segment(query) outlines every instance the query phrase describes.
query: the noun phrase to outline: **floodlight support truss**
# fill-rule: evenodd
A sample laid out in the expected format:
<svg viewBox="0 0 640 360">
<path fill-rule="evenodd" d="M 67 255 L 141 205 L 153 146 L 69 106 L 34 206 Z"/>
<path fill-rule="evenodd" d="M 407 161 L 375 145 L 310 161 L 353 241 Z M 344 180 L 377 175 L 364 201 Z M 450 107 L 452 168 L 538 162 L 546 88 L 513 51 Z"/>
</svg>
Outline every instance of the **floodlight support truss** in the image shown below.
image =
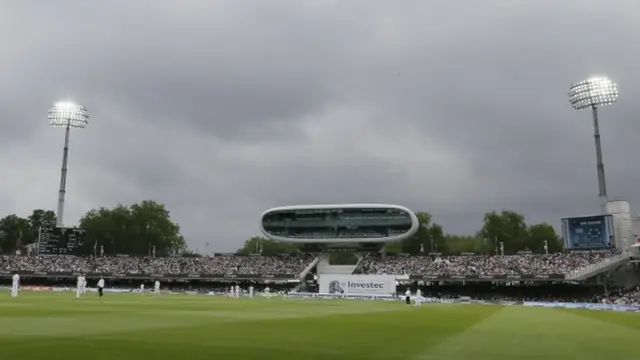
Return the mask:
<svg viewBox="0 0 640 360">
<path fill-rule="evenodd" d="M 593 105 L 592 108 L 593 121 L 594 133 L 594 138 L 596 150 L 597 167 L 597 171 L 599 191 L 599 196 L 603 212 L 604 213 L 606 212 L 607 194 L 605 173 L 603 161 L 601 141 L 600 133 L 599 129 L 598 110 L 597 106 Z"/>
<path fill-rule="evenodd" d="M 57 227 L 63 227 L 64 206 L 66 190 L 66 186 L 67 168 L 69 147 L 70 135 L 70 124 L 68 124 L 65 129 L 65 139 L 63 151 L 63 155 L 61 173 L 59 193 L 56 216 L 57 218 Z"/>
</svg>

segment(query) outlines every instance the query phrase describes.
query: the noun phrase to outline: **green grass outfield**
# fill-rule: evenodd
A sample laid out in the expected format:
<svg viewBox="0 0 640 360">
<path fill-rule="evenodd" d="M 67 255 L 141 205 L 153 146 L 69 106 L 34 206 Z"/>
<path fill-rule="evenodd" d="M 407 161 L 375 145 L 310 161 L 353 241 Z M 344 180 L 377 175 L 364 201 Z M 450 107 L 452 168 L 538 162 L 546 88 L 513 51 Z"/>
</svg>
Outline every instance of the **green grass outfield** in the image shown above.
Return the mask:
<svg viewBox="0 0 640 360">
<path fill-rule="evenodd" d="M 81 360 L 177 359 L 182 360 L 215 359 L 380 359 L 479 360 L 523 359 L 640 360 L 640 314 L 596 311 L 471 305 L 427 304 L 419 308 L 407 307 L 400 302 L 386 302 L 343 300 L 231 299 L 198 295 L 165 295 L 155 298 L 150 295 L 109 293 L 101 300 L 89 294 L 77 301 L 72 293 L 39 293 L 22 291 L 19 298 L 11 299 L 7 291 L 0 293 L 0 360 Z"/>
</svg>

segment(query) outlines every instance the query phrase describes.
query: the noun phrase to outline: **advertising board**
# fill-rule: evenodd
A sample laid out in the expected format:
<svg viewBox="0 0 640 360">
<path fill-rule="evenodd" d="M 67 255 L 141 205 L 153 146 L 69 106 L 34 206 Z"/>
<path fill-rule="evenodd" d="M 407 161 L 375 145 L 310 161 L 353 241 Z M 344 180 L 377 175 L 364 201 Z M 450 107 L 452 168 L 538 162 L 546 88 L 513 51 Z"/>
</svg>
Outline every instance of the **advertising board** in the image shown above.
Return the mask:
<svg viewBox="0 0 640 360">
<path fill-rule="evenodd" d="M 615 311 L 630 312 L 640 312 L 640 306 L 636 305 L 627 305 L 590 303 L 578 303 L 556 302 L 524 302 L 522 306 L 535 307 L 557 308 L 574 309 L 601 310 Z"/>
<path fill-rule="evenodd" d="M 332 274 L 323 274 L 318 277 L 319 292 L 329 294 L 358 295 L 388 295 L 396 293 L 395 277 L 391 275 L 354 275 Z"/>
</svg>

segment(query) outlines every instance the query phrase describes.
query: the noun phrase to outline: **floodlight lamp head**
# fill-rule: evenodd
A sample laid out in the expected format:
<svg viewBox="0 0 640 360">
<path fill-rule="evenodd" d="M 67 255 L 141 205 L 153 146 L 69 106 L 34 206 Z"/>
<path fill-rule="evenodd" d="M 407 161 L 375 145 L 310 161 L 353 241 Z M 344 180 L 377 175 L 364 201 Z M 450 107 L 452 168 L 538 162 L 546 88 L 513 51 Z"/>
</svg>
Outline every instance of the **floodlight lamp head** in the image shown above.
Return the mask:
<svg viewBox="0 0 640 360">
<path fill-rule="evenodd" d="M 618 91 L 617 84 L 612 81 L 606 76 L 595 76 L 572 85 L 569 92 L 569 101 L 573 108 L 578 110 L 603 106 L 610 105 L 615 102 L 618 96 Z"/>
<path fill-rule="evenodd" d="M 85 128 L 88 122 L 90 116 L 86 108 L 71 102 L 58 102 L 48 111 L 48 120 L 50 125 L 56 127 Z"/>
</svg>

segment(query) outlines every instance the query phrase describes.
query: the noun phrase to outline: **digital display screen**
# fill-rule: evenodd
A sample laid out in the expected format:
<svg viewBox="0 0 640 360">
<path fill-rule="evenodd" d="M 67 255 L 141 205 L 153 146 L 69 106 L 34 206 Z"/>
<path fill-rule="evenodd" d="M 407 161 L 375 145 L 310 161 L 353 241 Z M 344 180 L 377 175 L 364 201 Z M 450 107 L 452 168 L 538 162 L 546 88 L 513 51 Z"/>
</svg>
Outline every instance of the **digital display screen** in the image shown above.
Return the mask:
<svg viewBox="0 0 640 360">
<path fill-rule="evenodd" d="M 611 215 L 599 215 L 595 216 L 570 218 L 566 218 L 562 220 L 562 229 L 564 240 L 565 249 L 575 250 L 586 249 L 607 249 L 613 247 L 614 241 L 613 220 Z"/>
</svg>

